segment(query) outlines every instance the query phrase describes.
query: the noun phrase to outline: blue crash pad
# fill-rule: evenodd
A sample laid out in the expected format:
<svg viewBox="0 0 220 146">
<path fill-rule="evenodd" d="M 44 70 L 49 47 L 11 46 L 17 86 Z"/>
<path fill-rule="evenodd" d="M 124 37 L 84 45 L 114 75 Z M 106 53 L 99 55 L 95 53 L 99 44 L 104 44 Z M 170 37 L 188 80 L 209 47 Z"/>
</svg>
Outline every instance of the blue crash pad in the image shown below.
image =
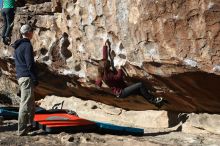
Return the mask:
<svg viewBox="0 0 220 146">
<path fill-rule="evenodd" d="M 127 135 L 133 135 L 142 136 L 144 133 L 144 129 L 139 128 L 135 128 L 122 126 L 114 125 L 109 123 L 97 122 L 96 123 L 96 124 L 99 128 L 99 132 L 116 134 Z"/>
<path fill-rule="evenodd" d="M 11 111 L 0 108 L 0 116 L 1 116 L 5 119 L 17 119 L 18 117 L 18 112 L 14 111 Z"/>
<path fill-rule="evenodd" d="M 13 119 L 18 119 L 18 117 L 19 107 L 0 107 L 0 116 L 4 117 L 3 118 L 8 120 Z M 37 106 L 35 111 L 36 113 L 40 112 L 40 113 L 45 111 L 45 109 L 38 107 Z"/>
</svg>

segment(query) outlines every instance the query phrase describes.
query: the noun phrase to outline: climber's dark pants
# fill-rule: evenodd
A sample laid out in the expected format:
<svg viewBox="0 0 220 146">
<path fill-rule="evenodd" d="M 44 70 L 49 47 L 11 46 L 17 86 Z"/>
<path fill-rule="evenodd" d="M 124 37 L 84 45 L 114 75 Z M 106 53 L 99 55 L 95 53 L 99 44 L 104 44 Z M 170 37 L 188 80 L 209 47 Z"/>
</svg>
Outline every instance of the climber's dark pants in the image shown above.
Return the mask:
<svg viewBox="0 0 220 146">
<path fill-rule="evenodd" d="M 119 98 L 124 98 L 129 96 L 132 95 L 136 94 L 141 95 L 148 101 L 153 100 L 151 99 L 156 98 L 151 94 L 150 94 L 143 84 L 144 83 L 138 82 L 140 83 L 136 83 L 125 88 L 124 88 L 119 96 Z"/>
<path fill-rule="evenodd" d="M 1 13 L 3 17 L 3 21 L 4 21 L 2 33 L 2 38 L 6 37 L 10 37 L 10 34 L 13 27 L 14 16 L 15 14 L 14 8 L 3 8 L 1 11 Z"/>
</svg>

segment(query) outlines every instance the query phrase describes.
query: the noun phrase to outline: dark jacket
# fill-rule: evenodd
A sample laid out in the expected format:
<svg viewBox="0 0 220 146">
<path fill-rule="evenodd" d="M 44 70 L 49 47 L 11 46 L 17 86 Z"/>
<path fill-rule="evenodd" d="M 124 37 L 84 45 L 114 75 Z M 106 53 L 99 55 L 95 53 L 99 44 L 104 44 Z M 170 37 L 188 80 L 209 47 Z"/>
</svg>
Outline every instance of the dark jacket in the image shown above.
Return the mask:
<svg viewBox="0 0 220 146">
<path fill-rule="evenodd" d="M 123 74 L 124 76 L 122 69 L 120 69 L 115 72 L 111 70 L 107 70 L 103 71 L 105 72 L 103 77 L 102 78 L 102 79 L 97 79 L 96 81 L 96 85 L 100 86 L 101 88 L 102 84 L 102 80 L 112 89 L 113 94 L 117 95 L 116 96 L 120 95 L 121 91 L 126 87 L 126 84 L 123 79 Z M 102 52 L 103 50 L 103 60 L 107 60 L 108 58 L 108 50 L 107 46 L 104 46 Z"/>
<path fill-rule="evenodd" d="M 33 52 L 33 48 L 31 43 L 29 39 L 24 38 L 16 41 L 12 46 L 15 50 L 14 56 L 15 60 L 16 74 L 17 78 L 24 77 L 29 77 L 31 78 L 33 82 L 37 82 L 37 77 L 35 67 L 34 57 Z"/>
</svg>

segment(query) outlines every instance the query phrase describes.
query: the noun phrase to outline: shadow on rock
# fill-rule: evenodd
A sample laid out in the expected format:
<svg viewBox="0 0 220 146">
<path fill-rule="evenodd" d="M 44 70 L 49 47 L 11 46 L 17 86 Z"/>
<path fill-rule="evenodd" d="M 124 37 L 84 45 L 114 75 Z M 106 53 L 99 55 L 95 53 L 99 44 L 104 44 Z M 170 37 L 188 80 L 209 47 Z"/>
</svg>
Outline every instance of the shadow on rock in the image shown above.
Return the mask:
<svg viewBox="0 0 220 146">
<path fill-rule="evenodd" d="M 0 126 L 0 132 L 5 132 L 8 131 L 6 132 L 11 131 L 16 131 L 18 127 L 18 124 L 17 123 L 9 124 L 7 122 L 7 124 Z"/>
<path fill-rule="evenodd" d="M 3 93 L 0 93 L 0 102 L 1 104 L 12 105 L 12 99 L 8 96 L 11 96 Z"/>
<path fill-rule="evenodd" d="M 173 131 L 162 132 L 148 133 L 144 133 L 144 136 L 153 136 L 166 135 L 173 132 L 177 132 L 177 130 L 171 130 Z"/>
<path fill-rule="evenodd" d="M 168 112 L 169 123 L 169 127 L 173 127 L 179 124 L 180 122 L 185 123 L 188 118 L 189 118 L 187 113 L 183 113 L 173 112 Z"/>
</svg>

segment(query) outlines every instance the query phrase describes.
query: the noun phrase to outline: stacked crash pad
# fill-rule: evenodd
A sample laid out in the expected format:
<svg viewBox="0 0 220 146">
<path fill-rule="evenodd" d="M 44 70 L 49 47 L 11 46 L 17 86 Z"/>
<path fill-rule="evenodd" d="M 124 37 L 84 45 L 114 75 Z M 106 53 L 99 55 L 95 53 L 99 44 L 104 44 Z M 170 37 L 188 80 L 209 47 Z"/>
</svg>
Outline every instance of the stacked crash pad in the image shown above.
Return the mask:
<svg viewBox="0 0 220 146">
<path fill-rule="evenodd" d="M 122 126 L 115 125 L 107 123 L 92 121 L 79 117 L 75 112 L 67 110 L 60 109 L 56 109 L 46 110 L 42 108 L 36 108 L 36 110 L 34 118 L 34 122 L 33 124 L 36 128 L 45 130 L 46 132 L 51 133 L 70 132 L 68 133 L 85 132 L 94 132 L 104 134 L 128 135 L 135 135 L 140 136 L 144 134 L 144 130 L 139 128 L 135 128 Z M 0 107 L 0 116 L 4 117 L 4 119 L 17 119 L 18 115 L 18 108 L 14 108 L 4 107 L 5 108 Z"/>
<path fill-rule="evenodd" d="M 43 112 L 39 113 L 36 113 L 34 118 L 35 124 L 37 127 L 42 129 L 50 133 L 57 133 L 65 131 L 66 132 L 76 133 L 77 132 L 95 132 L 105 134 L 128 135 L 138 135 L 140 136 L 144 134 L 144 130 L 139 128 L 134 128 L 122 126 L 119 126 L 107 123 L 92 121 L 82 118 L 81 118 L 74 114 L 70 113 L 66 110 L 56 110 L 56 113 L 52 110 Z"/>
</svg>

